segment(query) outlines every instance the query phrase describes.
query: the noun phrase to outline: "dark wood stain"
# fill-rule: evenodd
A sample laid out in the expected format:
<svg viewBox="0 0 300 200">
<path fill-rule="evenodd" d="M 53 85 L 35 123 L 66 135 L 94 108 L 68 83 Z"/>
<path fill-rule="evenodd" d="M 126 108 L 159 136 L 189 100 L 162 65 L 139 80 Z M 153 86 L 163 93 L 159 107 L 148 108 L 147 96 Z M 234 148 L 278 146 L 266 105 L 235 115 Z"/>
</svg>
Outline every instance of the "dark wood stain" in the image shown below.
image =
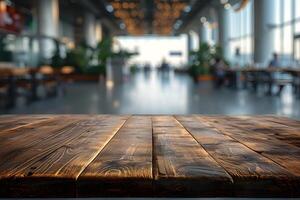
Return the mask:
<svg viewBox="0 0 300 200">
<path fill-rule="evenodd" d="M 229 195 L 230 191 L 228 189 L 231 185 L 232 179 L 222 167 L 217 164 L 217 163 L 177 121 L 173 116 L 157 116 L 153 118 L 153 131 L 155 154 L 154 161 L 157 168 L 154 175 L 156 182 L 156 191 L 158 196 L 190 196 L 197 195 L 210 196 L 213 194 L 217 196 Z M 214 189 L 218 184 L 218 191 Z"/>
<path fill-rule="evenodd" d="M 272 136 L 248 129 L 250 127 L 254 128 L 252 123 L 248 121 L 240 121 L 234 118 L 226 116 L 214 117 L 207 117 L 201 116 L 200 119 L 207 122 L 211 125 L 215 127 L 223 133 L 233 138 L 239 142 L 247 146 L 256 152 L 261 154 L 287 169 L 291 173 L 297 177 L 300 177 L 300 148 L 289 144 L 277 139 L 278 138 Z"/>
<path fill-rule="evenodd" d="M 268 116 L 165 116 L 69 115 L 5 115 L 0 117 L 0 197 L 227 197 L 300 197 L 300 122 L 282 117 Z"/>
<path fill-rule="evenodd" d="M 60 116 L 54 120 L 33 129 L 27 126 L 25 130 L 18 129 L 20 138 L 12 138 L 13 142 L 5 139 L 0 141 L 1 150 L 0 155 L 1 159 L 0 164 L 0 174 L 1 184 L 0 194 L 19 197 L 25 196 L 29 196 L 27 191 L 34 191 L 38 190 L 45 191 L 41 196 L 52 196 L 48 192 L 56 196 L 73 196 L 76 194 L 75 187 L 75 181 L 84 168 L 88 165 L 101 150 L 123 124 L 127 118 L 115 116 L 95 116 L 91 117 L 73 116 Z M 5 187 L 19 183 L 20 190 L 15 189 L 12 191 Z M 36 186 L 36 179 L 40 183 Z M 9 134 L 4 135 L 11 139 Z M 61 193 L 56 193 L 56 191 L 61 191 Z M 65 187 L 69 189 L 61 189 Z"/>
<path fill-rule="evenodd" d="M 268 196 L 269 192 L 276 196 L 284 196 L 284 194 L 292 192 L 296 185 L 292 174 L 271 160 L 254 151 L 230 137 L 222 133 L 215 128 L 202 122 L 195 117 L 178 116 L 177 119 L 195 138 L 203 147 L 234 179 L 235 195 L 240 196 L 251 196 L 251 194 L 262 196 Z M 248 183 L 252 181 L 252 185 Z M 270 184 L 271 181 L 274 184 Z"/>
<path fill-rule="evenodd" d="M 84 170 L 79 177 L 78 182 L 78 196 L 83 197 L 112 196 L 137 196 L 150 195 L 152 186 L 152 128 L 151 117 L 143 116 L 133 116 L 126 121 L 126 122 L 118 132 L 98 155 Z"/>
</svg>

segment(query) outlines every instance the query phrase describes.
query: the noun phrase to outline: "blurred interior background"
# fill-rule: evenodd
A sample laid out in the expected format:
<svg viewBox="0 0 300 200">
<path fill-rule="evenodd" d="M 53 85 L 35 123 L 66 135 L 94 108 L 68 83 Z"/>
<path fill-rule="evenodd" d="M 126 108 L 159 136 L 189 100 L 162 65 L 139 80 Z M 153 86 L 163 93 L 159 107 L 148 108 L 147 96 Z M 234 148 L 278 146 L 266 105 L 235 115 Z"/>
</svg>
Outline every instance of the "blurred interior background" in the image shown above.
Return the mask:
<svg viewBox="0 0 300 200">
<path fill-rule="evenodd" d="M 232 114 L 236 115 L 267 114 L 282 115 L 300 119 L 300 0 L 118 0 L 0 0 L 0 113 L 5 114 L 79 113 L 118 114 Z"/>
</svg>

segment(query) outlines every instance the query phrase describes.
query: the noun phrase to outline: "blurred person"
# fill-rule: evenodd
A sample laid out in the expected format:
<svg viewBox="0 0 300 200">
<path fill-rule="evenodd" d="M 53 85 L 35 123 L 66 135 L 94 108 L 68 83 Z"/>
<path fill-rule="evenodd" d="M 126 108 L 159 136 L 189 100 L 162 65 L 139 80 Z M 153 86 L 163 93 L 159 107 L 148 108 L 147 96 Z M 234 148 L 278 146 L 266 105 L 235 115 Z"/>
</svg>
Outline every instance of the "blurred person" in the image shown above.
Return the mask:
<svg viewBox="0 0 300 200">
<path fill-rule="evenodd" d="M 169 70 L 170 66 L 169 65 L 164 58 L 163 60 L 160 67 L 162 71 L 166 71 Z"/>
<path fill-rule="evenodd" d="M 273 71 L 265 73 L 265 76 L 268 81 L 268 88 L 267 95 L 271 95 L 272 94 L 273 84 L 274 80 L 282 78 L 282 74 L 279 72 Z M 277 53 L 273 53 L 273 57 L 269 64 L 268 68 L 276 68 L 280 67 L 280 61 L 279 57 Z M 278 86 L 278 90 L 277 95 L 279 96 L 281 93 L 285 85 L 283 84 L 279 84 Z"/>
<path fill-rule="evenodd" d="M 215 62 L 213 66 L 215 81 L 215 87 L 218 88 L 219 88 L 224 85 L 226 76 L 226 70 L 228 67 L 222 59 L 218 58 L 217 59 L 216 57 Z"/>
<path fill-rule="evenodd" d="M 279 57 L 277 53 L 273 53 L 273 57 L 271 61 L 269 63 L 269 67 L 268 65 L 269 68 L 274 67 L 279 67 L 280 65 Z"/>
<path fill-rule="evenodd" d="M 147 62 L 144 66 L 144 72 L 150 72 L 151 70 L 151 65 L 148 63 Z"/>
</svg>

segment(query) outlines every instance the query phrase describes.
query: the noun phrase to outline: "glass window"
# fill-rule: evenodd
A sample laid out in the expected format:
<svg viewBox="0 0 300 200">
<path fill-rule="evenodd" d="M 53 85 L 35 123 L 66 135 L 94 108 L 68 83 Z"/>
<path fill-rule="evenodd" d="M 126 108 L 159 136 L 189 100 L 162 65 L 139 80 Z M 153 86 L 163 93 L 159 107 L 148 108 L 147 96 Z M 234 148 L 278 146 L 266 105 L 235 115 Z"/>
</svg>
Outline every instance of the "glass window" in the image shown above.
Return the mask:
<svg viewBox="0 0 300 200">
<path fill-rule="evenodd" d="M 295 42 L 295 59 L 299 61 L 300 61 L 300 39 L 297 39 Z"/>
<path fill-rule="evenodd" d="M 297 23 L 296 21 L 295 28 L 295 32 L 296 34 L 300 34 L 300 21 L 298 21 Z"/>
<path fill-rule="evenodd" d="M 300 19 L 300 0 L 294 0 L 295 2 L 294 10 L 295 14 L 295 18 L 296 18 Z"/>
<path fill-rule="evenodd" d="M 245 33 L 246 35 L 250 35 L 252 32 L 252 14 L 251 16 L 252 10 L 252 2 L 248 3 L 251 5 L 247 6 L 245 14 L 245 25 L 246 23 L 245 29 Z"/>
<path fill-rule="evenodd" d="M 281 22 L 281 17 L 282 19 L 281 15 L 282 11 L 281 13 L 281 4 L 282 0 L 274 0 L 274 8 L 275 16 L 274 14 L 275 19 L 274 20 L 275 24 L 280 24 Z"/>
<path fill-rule="evenodd" d="M 283 49 L 282 53 L 285 54 L 292 54 L 293 49 L 292 45 L 293 41 L 292 42 L 293 37 L 292 30 L 292 25 L 290 24 L 283 27 Z"/>
<path fill-rule="evenodd" d="M 293 11 L 292 13 L 292 8 L 293 0 L 284 0 L 283 2 L 282 0 L 283 6 L 283 22 L 288 22 L 292 21 L 292 17 L 293 19 L 292 15 Z"/>
<path fill-rule="evenodd" d="M 249 63 L 252 61 L 253 47 L 252 42 L 253 44 L 253 22 L 252 24 L 253 18 L 253 1 L 251 0 L 246 7 L 242 10 L 236 13 L 233 9 L 229 11 L 230 21 L 229 25 L 230 27 L 230 38 L 231 36 L 230 45 L 230 50 L 232 61 L 234 61 L 234 63 L 238 63 L 240 65 L 244 65 Z M 239 49 L 240 54 L 238 57 L 236 54 L 237 49 Z"/>
<path fill-rule="evenodd" d="M 274 32 L 274 51 L 280 53 L 281 51 L 282 42 L 280 41 L 282 41 L 281 38 L 281 29 L 279 28 L 277 28 L 273 30 Z"/>
<path fill-rule="evenodd" d="M 294 35 L 300 33 L 300 0 L 274 0 L 275 6 L 275 19 L 276 28 L 275 26 L 273 30 L 274 32 L 274 51 L 275 51 L 282 55 L 283 58 L 289 60 L 293 57 L 293 51 Z"/>
</svg>

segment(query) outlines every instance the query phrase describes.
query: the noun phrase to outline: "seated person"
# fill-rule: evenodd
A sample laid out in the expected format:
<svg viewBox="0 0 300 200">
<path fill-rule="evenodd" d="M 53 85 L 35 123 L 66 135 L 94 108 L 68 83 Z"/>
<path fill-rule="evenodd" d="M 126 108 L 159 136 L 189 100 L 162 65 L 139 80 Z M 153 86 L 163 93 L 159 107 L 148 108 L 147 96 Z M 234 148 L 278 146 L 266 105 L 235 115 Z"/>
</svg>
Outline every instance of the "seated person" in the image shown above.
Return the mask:
<svg viewBox="0 0 300 200">
<path fill-rule="evenodd" d="M 215 85 L 218 89 L 219 88 L 224 84 L 226 76 L 226 70 L 227 66 L 222 59 L 218 58 L 217 59 L 216 57 L 215 62 L 213 66 L 215 79 Z"/>
<path fill-rule="evenodd" d="M 269 64 L 269 68 L 275 67 L 279 67 L 280 65 L 279 58 L 277 53 L 273 53 L 273 57 Z"/>
<path fill-rule="evenodd" d="M 270 95 L 272 94 L 273 84 L 273 82 L 277 79 L 282 79 L 282 74 L 279 72 L 270 70 L 272 71 L 265 74 L 265 79 L 269 80 L 268 81 L 268 90 L 267 94 Z M 279 57 L 277 53 L 273 53 L 273 57 L 269 64 L 268 68 L 279 68 L 280 66 L 280 62 Z M 285 85 L 286 84 L 278 84 L 278 90 L 277 95 L 280 95 Z"/>
<path fill-rule="evenodd" d="M 164 58 L 160 67 L 162 71 L 166 71 L 169 70 L 170 66 L 169 65 Z"/>
</svg>

